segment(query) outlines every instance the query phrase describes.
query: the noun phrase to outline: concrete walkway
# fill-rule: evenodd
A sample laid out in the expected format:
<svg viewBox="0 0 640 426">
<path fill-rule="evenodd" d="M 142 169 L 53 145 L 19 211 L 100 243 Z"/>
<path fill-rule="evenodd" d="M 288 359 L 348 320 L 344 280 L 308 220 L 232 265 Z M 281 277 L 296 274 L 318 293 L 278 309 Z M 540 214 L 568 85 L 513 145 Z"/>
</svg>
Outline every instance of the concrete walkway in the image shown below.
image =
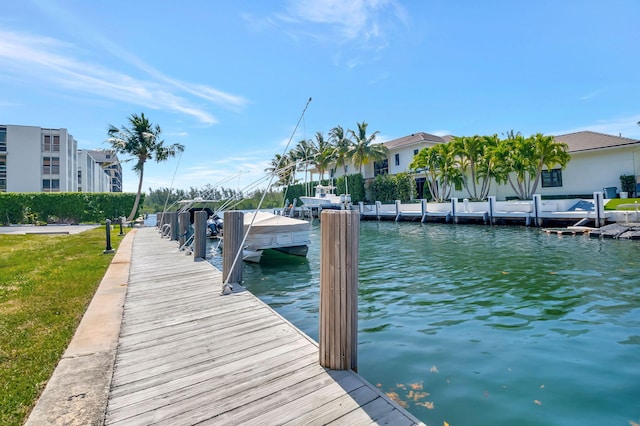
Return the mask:
<svg viewBox="0 0 640 426">
<path fill-rule="evenodd" d="M 107 404 L 118 344 L 125 297 L 129 275 L 131 253 L 135 234 L 139 230 L 133 229 L 124 237 L 84 316 L 73 338 L 26 423 L 29 426 L 54 425 L 102 425 Z"/>
<path fill-rule="evenodd" d="M 97 225 L 48 225 L 44 226 L 26 225 L 4 226 L 0 226 L 0 234 L 14 235 L 37 234 L 76 234 L 101 226 L 96 224 Z"/>
</svg>

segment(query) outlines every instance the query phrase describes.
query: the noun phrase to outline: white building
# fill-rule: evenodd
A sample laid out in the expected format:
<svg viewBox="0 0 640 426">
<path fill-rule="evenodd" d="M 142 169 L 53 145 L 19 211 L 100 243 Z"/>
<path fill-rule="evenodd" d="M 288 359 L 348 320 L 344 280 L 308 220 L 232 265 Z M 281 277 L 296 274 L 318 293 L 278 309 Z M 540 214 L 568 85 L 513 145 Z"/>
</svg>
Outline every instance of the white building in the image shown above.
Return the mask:
<svg viewBox="0 0 640 426">
<path fill-rule="evenodd" d="M 0 192 L 71 192 L 77 190 L 76 181 L 77 177 L 77 142 L 66 129 L 49 129 L 31 126 L 7 125 L 0 125 Z"/>
<path fill-rule="evenodd" d="M 571 197 L 590 196 L 594 192 L 608 189 L 620 193 L 620 175 L 636 175 L 636 182 L 640 184 L 640 140 L 587 131 L 568 134 L 555 136 L 555 141 L 566 143 L 571 159 L 565 169 L 555 168 L 543 171 L 542 178 L 536 192 L 543 196 Z M 364 179 L 370 179 L 379 174 L 407 172 L 412 159 L 421 149 L 450 141 L 452 136 L 440 137 L 421 132 L 382 143 L 390 150 L 386 160 L 364 165 L 362 169 Z M 515 197 L 515 193 L 509 185 L 497 185 L 493 181 L 490 192 L 499 200 Z M 463 188 L 452 192 L 451 196 L 461 199 L 470 196 Z M 425 177 L 415 177 L 419 195 L 421 195 Z M 331 177 L 343 175 L 342 168 L 337 168 Z M 355 172 L 352 165 L 349 165 L 348 174 Z"/>
<path fill-rule="evenodd" d="M 66 128 L 49 129 L 32 126 L 10 125 L 0 125 L 0 192 L 122 192 L 122 169 L 115 152 L 107 150 L 78 150 L 76 141 Z"/>
<path fill-rule="evenodd" d="M 113 150 L 78 150 L 78 162 L 79 166 L 78 173 L 78 191 L 83 192 L 122 192 L 122 168 L 117 156 Z"/>
</svg>

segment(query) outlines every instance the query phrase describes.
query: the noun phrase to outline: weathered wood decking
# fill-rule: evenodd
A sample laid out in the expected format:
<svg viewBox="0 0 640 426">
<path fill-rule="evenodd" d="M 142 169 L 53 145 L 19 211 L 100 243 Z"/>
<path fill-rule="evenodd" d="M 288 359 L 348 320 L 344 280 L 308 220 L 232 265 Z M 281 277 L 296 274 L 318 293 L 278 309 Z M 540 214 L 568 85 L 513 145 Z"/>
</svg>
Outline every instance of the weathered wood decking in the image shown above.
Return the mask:
<svg viewBox="0 0 640 426">
<path fill-rule="evenodd" d="M 319 366 L 318 345 L 247 291 L 221 297 L 221 273 L 206 262 L 198 262 L 178 251 L 176 244 L 164 239 L 152 228 L 142 228 L 135 237 L 131 261 L 131 269 L 117 357 L 105 421 L 107 425 L 165 424 L 170 425 L 215 424 L 383 424 L 402 425 L 420 422 L 390 401 L 377 389 L 352 371 L 330 371 Z"/>
</svg>

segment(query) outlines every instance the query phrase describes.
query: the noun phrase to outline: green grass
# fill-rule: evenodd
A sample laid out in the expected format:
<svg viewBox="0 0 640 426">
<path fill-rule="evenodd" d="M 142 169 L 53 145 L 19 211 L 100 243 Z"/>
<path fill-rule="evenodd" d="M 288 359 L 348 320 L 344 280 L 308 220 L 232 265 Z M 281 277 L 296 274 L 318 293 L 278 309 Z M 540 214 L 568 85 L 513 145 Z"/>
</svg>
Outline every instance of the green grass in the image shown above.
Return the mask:
<svg viewBox="0 0 640 426">
<path fill-rule="evenodd" d="M 637 203 L 640 204 L 640 198 L 633 198 L 621 199 L 617 198 L 615 199 L 611 199 L 605 206 L 605 210 L 635 210 L 635 207 L 619 207 L 620 204 L 633 204 Z"/>
<path fill-rule="evenodd" d="M 69 343 L 113 256 L 102 254 L 106 246 L 104 228 L 100 228 L 73 235 L 0 235 L 0 425 L 21 425 L 32 408 Z M 112 230 L 111 246 L 116 249 L 122 237 Z"/>
</svg>

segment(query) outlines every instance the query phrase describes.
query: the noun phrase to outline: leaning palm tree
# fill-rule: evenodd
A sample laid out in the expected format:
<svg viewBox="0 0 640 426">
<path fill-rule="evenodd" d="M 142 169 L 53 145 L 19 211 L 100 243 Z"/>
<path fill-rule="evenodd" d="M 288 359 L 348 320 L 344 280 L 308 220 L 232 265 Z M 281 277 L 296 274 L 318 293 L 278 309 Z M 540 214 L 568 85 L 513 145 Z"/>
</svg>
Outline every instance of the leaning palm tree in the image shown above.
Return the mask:
<svg viewBox="0 0 640 426">
<path fill-rule="evenodd" d="M 357 132 L 349 129 L 349 133 L 352 135 L 354 142 L 354 146 L 351 158 L 355 166 L 358 167 L 358 172 L 362 174 L 362 165 L 366 165 L 371 161 L 378 161 L 387 158 L 388 150 L 383 144 L 372 144 L 379 132 L 380 131 L 374 131 L 371 135 L 367 135 L 367 123 L 363 121 L 362 123 L 357 123 L 358 128 Z"/>
<path fill-rule="evenodd" d="M 139 115 L 134 113 L 128 119 L 129 123 L 129 127 L 123 126 L 120 128 L 110 125 L 108 129 L 108 141 L 117 154 L 124 154 L 133 156 L 135 160 L 133 169 L 139 176 L 139 182 L 136 196 L 132 210 L 127 219 L 129 221 L 133 219 L 139 205 L 142 190 L 144 171 L 144 166 L 147 160 L 154 160 L 157 162 L 164 162 L 170 158 L 175 157 L 178 152 L 184 152 L 184 146 L 178 143 L 173 144 L 169 146 L 164 146 L 164 141 L 159 139 L 161 131 L 159 125 L 153 125 L 143 113 Z"/>
</svg>

